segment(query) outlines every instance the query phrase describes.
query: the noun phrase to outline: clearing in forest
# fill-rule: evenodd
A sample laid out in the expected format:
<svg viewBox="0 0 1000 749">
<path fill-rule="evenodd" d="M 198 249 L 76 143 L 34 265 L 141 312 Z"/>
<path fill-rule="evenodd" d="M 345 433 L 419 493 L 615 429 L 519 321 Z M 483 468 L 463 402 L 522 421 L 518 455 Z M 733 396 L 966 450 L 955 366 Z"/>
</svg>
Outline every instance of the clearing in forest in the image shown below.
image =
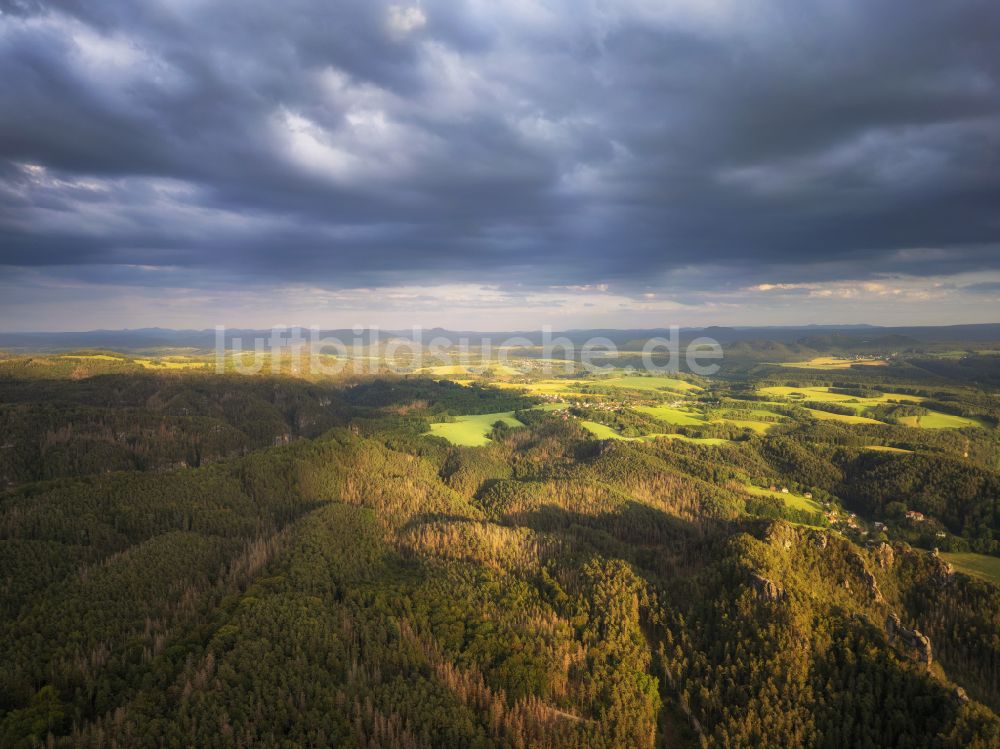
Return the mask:
<svg viewBox="0 0 1000 749">
<path fill-rule="evenodd" d="M 431 434 L 441 437 L 456 445 L 465 446 L 482 446 L 491 442 L 488 436 L 496 422 L 500 421 L 511 427 L 525 426 L 514 417 L 513 412 L 499 412 L 495 413 L 463 416 L 458 416 L 452 421 L 430 425 Z"/>
</svg>

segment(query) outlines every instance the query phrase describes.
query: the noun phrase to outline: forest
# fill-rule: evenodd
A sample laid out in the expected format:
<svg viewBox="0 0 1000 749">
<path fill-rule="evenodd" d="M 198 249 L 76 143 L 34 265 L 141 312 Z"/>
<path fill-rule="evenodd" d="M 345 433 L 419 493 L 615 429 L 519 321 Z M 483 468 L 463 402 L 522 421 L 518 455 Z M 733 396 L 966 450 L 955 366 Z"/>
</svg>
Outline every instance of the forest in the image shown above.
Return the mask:
<svg viewBox="0 0 1000 749">
<path fill-rule="evenodd" d="M 11 357 L 0 367 L 0 747 L 749 747 L 1000 747 L 1000 582 L 963 571 L 951 554 L 1000 558 L 1000 447 L 995 396 L 930 370 L 821 372 L 755 365 L 671 389 L 620 378 L 611 386 L 566 380 L 561 391 L 515 375 L 504 379 L 380 374 L 315 381 L 278 373 L 249 376 L 94 365 L 85 371 L 43 365 L 59 357 Z M 481 447 L 466 447 L 433 434 L 430 426 L 462 415 L 513 413 L 512 421 L 492 424 Z M 976 424 L 934 429 L 904 421 L 931 412 L 966 418 Z M 600 438 L 586 424 L 602 424 L 612 437 Z"/>
</svg>

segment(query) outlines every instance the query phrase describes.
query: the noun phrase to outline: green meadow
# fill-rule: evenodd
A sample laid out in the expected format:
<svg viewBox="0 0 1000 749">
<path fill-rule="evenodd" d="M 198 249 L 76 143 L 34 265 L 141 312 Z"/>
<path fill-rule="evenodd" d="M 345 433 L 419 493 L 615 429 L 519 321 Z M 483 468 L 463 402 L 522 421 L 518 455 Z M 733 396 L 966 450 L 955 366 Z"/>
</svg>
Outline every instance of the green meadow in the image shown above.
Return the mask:
<svg viewBox="0 0 1000 749">
<path fill-rule="evenodd" d="M 680 379 L 661 376 L 630 375 L 599 378 L 552 378 L 521 382 L 503 382 L 493 383 L 498 387 L 510 389 L 522 389 L 533 395 L 561 397 L 571 399 L 602 399 L 607 397 L 612 390 L 629 390 L 633 391 L 680 395 L 700 391 L 700 387 Z"/>
<path fill-rule="evenodd" d="M 710 423 L 727 423 L 742 428 L 748 428 L 759 434 L 765 434 L 777 423 L 750 419 L 731 418 L 727 416 L 709 421 L 698 412 L 665 405 L 658 405 L 654 406 L 633 406 L 633 410 L 653 417 L 664 422 L 679 426 L 704 426 Z"/>
<path fill-rule="evenodd" d="M 887 361 L 879 359 L 847 359 L 827 356 L 825 357 L 816 357 L 810 360 L 794 362 L 786 362 L 774 363 L 778 366 L 789 368 L 825 370 L 839 370 L 850 369 L 853 365 L 872 366 L 887 366 Z"/>
<path fill-rule="evenodd" d="M 672 424 L 682 426 L 703 426 L 708 422 L 699 414 L 689 411 L 665 405 L 657 405 L 655 406 L 634 406 L 633 410 L 649 415 L 661 421 Z"/>
<path fill-rule="evenodd" d="M 782 420 L 787 419 L 787 417 L 776 411 L 767 408 L 752 407 L 744 409 L 754 418 L 766 417 L 775 417 Z M 761 405 L 768 405 L 772 406 L 781 405 L 776 403 L 765 403 Z"/>
<path fill-rule="evenodd" d="M 627 375 L 595 380 L 585 380 L 585 384 L 617 388 L 636 390 L 657 391 L 668 390 L 680 392 L 688 392 L 702 390 L 699 386 L 680 379 L 660 376 Z"/>
<path fill-rule="evenodd" d="M 650 441 L 656 439 L 675 439 L 698 444 L 709 445 L 718 445 L 727 444 L 731 441 L 720 438 L 700 438 L 677 434 L 651 434 L 638 437 L 626 437 L 606 425 L 591 421 L 581 421 L 580 425 L 600 439 L 613 439 L 625 441 Z"/>
<path fill-rule="evenodd" d="M 495 362 L 484 362 L 483 364 L 475 365 L 449 364 L 425 367 L 419 370 L 419 374 L 427 374 L 433 376 L 448 376 L 452 375 L 463 376 L 477 375 L 481 373 L 487 373 L 497 375 L 507 375 L 516 376 L 522 374 L 519 370 L 513 367 Z"/>
<path fill-rule="evenodd" d="M 642 438 L 636 437 L 625 437 L 610 427 L 606 425 L 591 421 L 581 421 L 580 424 L 589 432 L 600 439 L 614 439 L 630 441 L 637 441 Z"/>
<path fill-rule="evenodd" d="M 984 423 L 975 419 L 933 411 L 927 414 L 916 416 L 909 416 L 900 418 L 900 422 L 907 426 L 928 429 L 955 429 L 969 427 L 984 427 Z"/>
<path fill-rule="evenodd" d="M 941 557 L 951 564 L 959 571 L 988 581 L 1000 586 L 1000 557 L 991 556 L 973 553 L 952 553 L 942 552 Z"/>
<path fill-rule="evenodd" d="M 470 368 L 463 365 L 454 364 L 452 365 L 445 365 L 425 367 L 418 371 L 423 374 L 444 376 L 449 375 L 469 375 L 474 373 Z"/>
<path fill-rule="evenodd" d="M 692 437 L 680 434 L 655 434 L 649 435 L 642 438 L 647 440 L 654 439 L 674 439 L 704 445 L 718 445 L 731 444 L 731 441 L 723 438 L 712 438 Z"/>
<path fill-rule="evenodd" d="M 546 402 L 541 404 L 534 406 L 534 410 L 549 411 L 558 411 L 565 410 L 568 408 L 567 404 L 558 402 Z"/>
<path fill-rule="evenodd" d="M 742 428 L 747 428 L 752 430 L 758 434 L 765 434 L 777 424 L 774 422 L 768 422 L 752 420 L 734 419 L 726 417 L 722 420 L 726 423 Z"/>
<path fill-rule="evenodd" d="M 746 491 L 754 495 L 774 497 L 783 500 L 790 508 L 811 512 L 823 512 L 822 506 L 813 499 L 792 492 L 784 493 L 747 484 L 745 487 Z"/>
<path fill-rule="evenodd" d="M 430 424 L 431 434 L 441 437 L 456 445 L 465 446 L 482 446 L 492 442 L 487 435 L 491 432 L 495 423 L 501 421 L 511 427 L 524 426 L 521 422 L 514 418 L 513 412 L 500 412 L 496 413 L 483 414 L 454 417 L 454 421 Z"/>
<path fill-rule="evenodd" d="M 169 357 L 160 359 L 136 359 L 135 362 L 147 369 L 170 369 L 174 370 L 183 369 L 204 369 L 213 366 L 211 362 L 204 360 L 200 361 L 187 359 L 182 357 Z"/>
<path fill-rule="evenodd" d="M 883 424 L 880 421 L 866 417 L 856 415 L 838 414 L 816 409 L 806 409 L 816 418 L 820 420 L 837 421 L 852 424 Z"/>
<path fill-rule="evenodd" d="M 88 360 L 101 361 L 127 361 L 126 357 L 101 354 L 89 354 L 85 355 L 81 354 L 67 354 L 60 357 L 66 359 Z"/>
<path fill-rule="evenodd" d="M 786 397 L 793 401 L 802 401 L 835 402 L 855 410 L 855 416 L 837 414 L 811 409 L 812 415 L 821 420 L 831 420 L 855 424 L 870 423 L 883 423 L 863 416 L 864 412 L 871 407 L 887 403 L 900 403 L 919 404 L 926 400 L 923 396 L 904 395 L 892 393 L 884 393 L 877 397 L 857 397 L 831 391 L 826 387 L 805 387 L 774 386 L 761 388 L 758 392 L 770 395 Z M 956 429 L 968 427 L 977 427 L 988 428 L 986 422 L 971 418 L 931 411 L 927 415 L 902 417 L 898 420 L 905 426 L 928 429 Z"/>
<path fill-rule="evenodd" d="M 568 379 L 549 379 L 526 382 L 502 382 L 492 383 L 496 387 L 507 389 L 518 389 L 527 391 L 530 395 L 576 398 L 582 398 L 586 396 L 574 388 L 582 384 L 590 384 L 588 380 L 566 378 Z"/>
<path fill-rule="evenodd" d="M 772 386 L 758 389 L 760 393 L 785 397 L 795 401 L 837 402 L 860 411 L 871 406 L 892 402 L 918 404 L 926 399 L 921 396 L 917 396 L 889 393 L 883 393 L 877 397 L 858 397 L 841 393 L 831 392 L 829 388 L 820 386 L 808 387 Z"/>
</svg>

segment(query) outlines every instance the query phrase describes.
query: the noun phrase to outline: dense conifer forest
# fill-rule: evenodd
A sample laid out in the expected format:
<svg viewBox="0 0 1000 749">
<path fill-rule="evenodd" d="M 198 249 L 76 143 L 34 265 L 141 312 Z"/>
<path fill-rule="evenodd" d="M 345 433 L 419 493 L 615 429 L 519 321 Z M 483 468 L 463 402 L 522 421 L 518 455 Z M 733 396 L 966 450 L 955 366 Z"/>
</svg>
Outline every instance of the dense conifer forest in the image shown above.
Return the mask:
<svg viewBox="0 0 1000 749">
<path fill-rule="evenodd" d="M 747 370 L 696 383 L 679 406 L 673 394 L 587 386 L 564 408 L 549 408 L 528 383 L 380 375 L 316 382 L 280 375 L 247 376 L 148 371 L 120 366 L 67 371 L 15 357 L 0 363 L 0 747 L 750 747 L 998 747 L 1000 737 L 1000 587 L 951 565 L 948 553 L 1000 554 L 997 399 L 940 374 L 928 378 Z M 494 424 L 484 446 L 470 448 L 431 434 L 430 426 L 460 415 L 512 413 L 521 426 Z M 979 426 L 949 429 L 907 427 L 891 396 L 918 395 L 925 411 L 983 420 Z M 816 417 L 809 398 L 763 391 L 822 387 L 845 414 L 866 413 L 859 423 Z M 616 437 L 601 438 L 585 425 L 599 422 Z M 687 424 L 664 422 L 682 408 Z"/>
</svg>

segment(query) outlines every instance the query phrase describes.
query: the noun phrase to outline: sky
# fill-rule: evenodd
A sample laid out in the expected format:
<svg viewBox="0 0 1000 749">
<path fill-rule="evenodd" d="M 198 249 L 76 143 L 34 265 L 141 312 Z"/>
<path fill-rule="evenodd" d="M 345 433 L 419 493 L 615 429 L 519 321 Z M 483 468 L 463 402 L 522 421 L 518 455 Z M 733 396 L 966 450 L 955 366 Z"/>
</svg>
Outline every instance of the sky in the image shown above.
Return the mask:
<svg viewBox="0 0 1000 749">
<path fill-rule="evenodd" d="M 873 323 L 893 325 L 1000 322 L 1000 9 L 994 0 L 820 0 L 806 5 L 799 0 L 267 0 L 0 0 L 0 330 L 301 325 L 509 329 Z"/>
</svg>

